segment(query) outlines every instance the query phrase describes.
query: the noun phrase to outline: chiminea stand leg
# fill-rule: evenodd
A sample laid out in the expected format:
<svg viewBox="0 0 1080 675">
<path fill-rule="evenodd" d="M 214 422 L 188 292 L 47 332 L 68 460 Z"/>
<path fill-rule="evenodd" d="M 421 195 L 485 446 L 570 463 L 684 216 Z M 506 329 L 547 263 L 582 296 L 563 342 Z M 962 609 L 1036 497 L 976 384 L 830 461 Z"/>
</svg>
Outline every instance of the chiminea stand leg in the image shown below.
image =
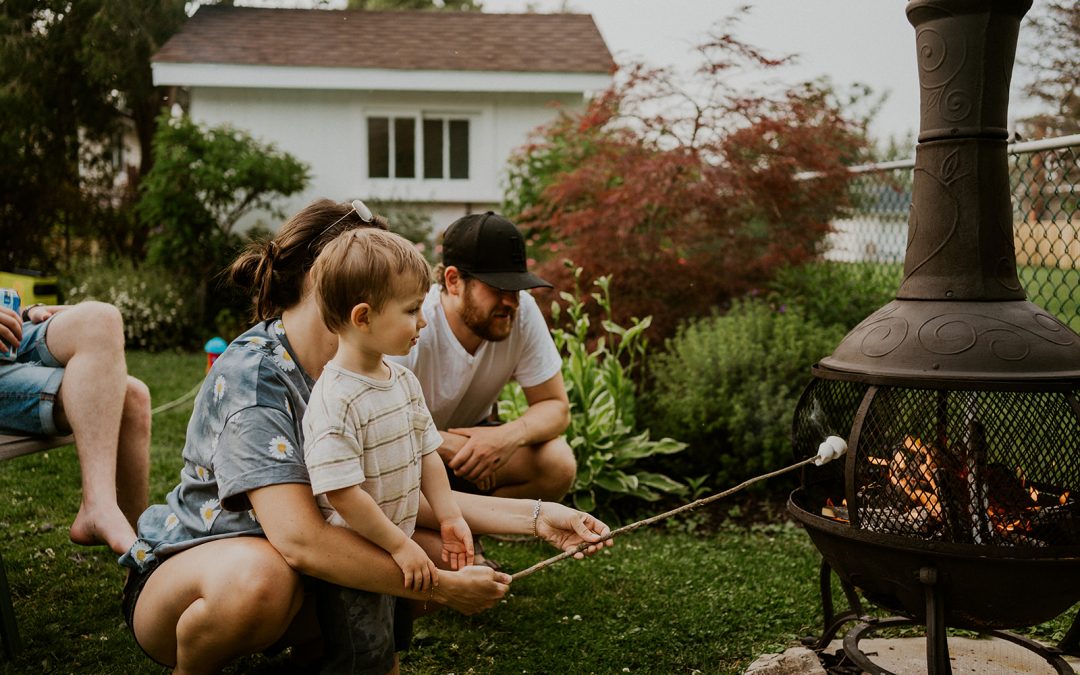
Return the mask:
<svg viewBox="0 0 1080 675">
<path fill-rule="evenodd" d="M 816 640 L 812 637 L 805 639 L 802 643 L 818 651 L 825 649 L 844 625 L 852 621 L 860 619 L 863 615 L 863 610 L 858 595 L 853 587 L 841 578 L 840 583 L 848 603 L 848 610 L 838 615 L 834 614 L 834 609 L 831 580 L 831 568 L 826 561 L 822 560 L 819 572 L 819 587 L 824 619 L 824 630 L 822 636 Z"/>
<path fill-rule="evenodd" d="M 922 567 L 919 571 L 919 580 L 924 586 L 926 606 L 927 646 L 927 667 L 929 675 L 948 675 L 952 673 L 947 640 L 947 628 L 945 622 L 945 613 L 941 587 L 938 583 L 938 573 L 935 567 Z"/>
<path fill-rule="evenodd" d="M 1079 610 L 1066 634 L 1058 644 L 1056 648 L 1064 653 L 1076 656 L 1080 656 L 1080 612 Z"/>
</svg>

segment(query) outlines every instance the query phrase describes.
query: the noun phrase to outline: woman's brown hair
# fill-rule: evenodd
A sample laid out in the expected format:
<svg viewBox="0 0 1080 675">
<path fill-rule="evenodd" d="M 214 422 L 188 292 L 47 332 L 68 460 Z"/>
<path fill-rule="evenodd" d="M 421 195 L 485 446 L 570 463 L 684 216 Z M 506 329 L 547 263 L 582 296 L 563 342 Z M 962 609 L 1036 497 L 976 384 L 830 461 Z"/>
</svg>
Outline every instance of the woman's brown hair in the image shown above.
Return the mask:
<svg viewBox="0 0 1080 675">
<path fill-rule="evenodd" d="M 239 288 L 250 289 L 253 301 L 253 320 L 260 321 L 279 316 L 282 311 L 297 304 L 301 299 L 304 277 L 325 245 L 342 232 L 361 227 L 387 228 L 387 221 L 378 215 L 370 222 L 365 222 L 349 203 L 339 203 L 323 198 L 314 202 L 297 213 L 284 224 L 273 238 L 250 243 L 231 265 L 228 276 Z"/>
</svg>

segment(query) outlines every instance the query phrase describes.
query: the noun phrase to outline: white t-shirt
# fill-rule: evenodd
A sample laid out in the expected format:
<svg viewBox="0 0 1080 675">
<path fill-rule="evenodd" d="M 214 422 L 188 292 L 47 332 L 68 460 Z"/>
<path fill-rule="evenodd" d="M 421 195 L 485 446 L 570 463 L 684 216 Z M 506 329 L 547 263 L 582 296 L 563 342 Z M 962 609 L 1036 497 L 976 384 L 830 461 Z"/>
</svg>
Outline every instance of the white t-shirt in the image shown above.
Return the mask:
<svg viewBox="0 0 1080 675">
<path fill-rule="evenodd" d="M 560 372 L 562 362 L 544 318 L 534 298 L 526 291 L 519 292 L 519 305 L 510 334 L 506 339 L 498 342 L 483 341 L 475 354 L 470 355 L 452 332 L 440 301 L 441 287 L 437 284 L 432 286 L 424 301 L 422 309 L 427 325 L 421 330 L 417 346 L 405 357 L 386 357 L 409 368 L 419 379 L 428 408 L 439 430 L 473 426 L 488 416 L 504 385 L 512 379 L 527 388 L 544 383 Z"/>
</svg>

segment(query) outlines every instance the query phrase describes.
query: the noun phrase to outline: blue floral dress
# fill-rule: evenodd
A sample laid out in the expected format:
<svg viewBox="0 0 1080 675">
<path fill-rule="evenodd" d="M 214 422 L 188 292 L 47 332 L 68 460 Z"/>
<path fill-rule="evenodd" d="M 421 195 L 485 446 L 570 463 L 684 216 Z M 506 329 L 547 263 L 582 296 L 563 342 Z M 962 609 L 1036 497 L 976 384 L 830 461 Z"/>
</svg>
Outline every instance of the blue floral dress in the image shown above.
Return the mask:
<svg viewBox="0 0 1080 675">
<path fill-rule="evenodd" d="M 279 318 L 258 324 L 233 341 L 213 365 L 196 398 L 187 431 L 179 484 L 167 495 L 165 503 L 150 506 L 138 519 L 136 543 L 120 559 L 120 564 L 143 571 L 154 568 L 165 557 L 208 541 L 235 536 L 264 536 L 246 494 L 250 490 L 277 484 L 310 483 L 303 456 L 302 420 L 313 382 L 298 364 Z"/>
</svg>

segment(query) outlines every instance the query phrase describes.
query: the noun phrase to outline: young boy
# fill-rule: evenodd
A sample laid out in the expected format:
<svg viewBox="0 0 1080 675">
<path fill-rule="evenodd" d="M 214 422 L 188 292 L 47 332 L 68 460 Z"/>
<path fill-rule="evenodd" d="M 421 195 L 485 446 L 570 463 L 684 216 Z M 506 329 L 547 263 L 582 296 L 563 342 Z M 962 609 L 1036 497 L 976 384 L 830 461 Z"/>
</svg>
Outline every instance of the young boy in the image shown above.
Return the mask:
<svg viewBox="0 0 1080 675">
<path fill-rule="evenodd" d="M 421 254 L 404 238 L 376 228 L 365 228 L 345 232 L 325 247 L 312 269 L 314 290 L 326 327 L 338 337 L 337 351 L 313 387 L 303 420 L 305 460 L 314 492 L 330 522 L 349 527 L 391 554 L 404 574 L 404 588 L 429 593 L 438 580 L 436 567 L 412 537 L 422 491 L 441 526 L 443 560 L 454 570 L 474 562 L 471 532 L 451 494 L 447 475 L 435 450 L 441 441 L 414 375 L 402 366 L 384 360 L 384 355 L 406 355 L 416 343 L 420 329 L 425 325 L 420 309 L 429 287 L 430 269 Z"/>
</svg>

